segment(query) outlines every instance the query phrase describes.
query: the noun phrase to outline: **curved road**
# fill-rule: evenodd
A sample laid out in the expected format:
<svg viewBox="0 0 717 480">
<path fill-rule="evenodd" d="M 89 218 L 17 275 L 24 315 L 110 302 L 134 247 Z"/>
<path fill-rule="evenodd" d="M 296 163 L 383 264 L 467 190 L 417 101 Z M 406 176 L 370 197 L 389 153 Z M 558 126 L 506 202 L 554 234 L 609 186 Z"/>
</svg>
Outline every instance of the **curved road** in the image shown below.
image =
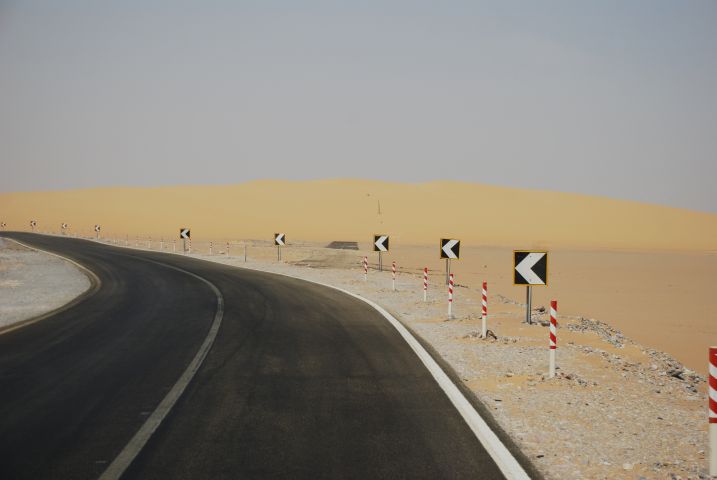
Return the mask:
<svg viewBox="0 0 717 480">
<path fill-rule="evenodd" d="M 425 368 L 393 327 L 377 312 L 363 302 L 336 291 L 289 278 L 230 267 L 175 255 L 136 251 L 75 239 L 6 232 L 7 237 L 64 255 L 91 269 L 102 281 L 97 292 L 72 307 L 38 322 L 0 336 L 0 478 L 24 479 L 55 478 L 89 479 L 98 477 L 111 463 L 182 374 L 206 337 L 217 310 L 217 296 L 206 283 L 171 266 L 194 273 L 215 285 L 224 297 L 223 321 L 211 351 L 176 405 L 122 478 L 194 479 L 279 478 L 503 478 L 497 467 Z"/>
</svg>

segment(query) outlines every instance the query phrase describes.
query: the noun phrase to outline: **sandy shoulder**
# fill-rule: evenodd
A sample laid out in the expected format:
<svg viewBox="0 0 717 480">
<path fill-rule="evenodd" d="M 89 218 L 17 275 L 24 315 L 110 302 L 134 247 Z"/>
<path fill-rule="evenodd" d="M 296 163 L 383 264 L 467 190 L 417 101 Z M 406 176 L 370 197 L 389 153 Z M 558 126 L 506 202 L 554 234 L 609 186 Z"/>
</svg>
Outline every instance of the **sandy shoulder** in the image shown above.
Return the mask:
<svg viewBox="0 0 717 480">
<path fill-rule="evenodd" d="M 9 240 L 0 238 L 0 330 L 4 327 L 36 317 L 65 305 L 90 288 L 90 282 L 85 274 L 69 262 L 48 254 L 29 249 Z"/>
</svg>

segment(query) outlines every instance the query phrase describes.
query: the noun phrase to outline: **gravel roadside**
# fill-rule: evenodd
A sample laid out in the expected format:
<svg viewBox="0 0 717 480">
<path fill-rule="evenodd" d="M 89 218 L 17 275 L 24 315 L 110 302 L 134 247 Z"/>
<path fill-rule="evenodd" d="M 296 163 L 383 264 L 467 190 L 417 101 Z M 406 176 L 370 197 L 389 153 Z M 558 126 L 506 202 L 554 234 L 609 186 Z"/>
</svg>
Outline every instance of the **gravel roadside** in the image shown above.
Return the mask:
<svg viewBox="0 0 717 480">
<path fill-rule="evenodd" d="M 87 276 L 74 265 L 60 258 L 30 249 L 10 240 L 0 238 L 0 330 L 15 324 L 43 315 L 68 303 L 89 289 L 91 284 Z"/>
</svg>

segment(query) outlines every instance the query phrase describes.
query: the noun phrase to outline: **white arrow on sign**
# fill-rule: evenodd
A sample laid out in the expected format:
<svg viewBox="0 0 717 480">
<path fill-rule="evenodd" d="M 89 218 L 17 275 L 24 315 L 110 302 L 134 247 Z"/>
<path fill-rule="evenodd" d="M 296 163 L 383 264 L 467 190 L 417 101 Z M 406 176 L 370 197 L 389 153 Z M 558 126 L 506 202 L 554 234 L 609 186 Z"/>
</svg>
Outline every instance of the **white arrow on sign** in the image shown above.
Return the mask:
<svg viewBox="0 0 717 480">
<path fill-rule="evenodd" d="M 95 229 L 96 232 L 100 232 L 101 228 L 101 226 L 99 225 L 95 225 L 94 229 Z"/>
<path fill-rule="evenodd" d="M 545 283 L 531 268 L 546 255 L 544 252 L 532 252 L 527 255 L 514 269 L 526 280 L 528 284 L 535 285 L 544 285 Z"/>
<path fill-rule="evenodd" d="M 275 244 L 280 246 L 284 246 L 285 244 L 285 234 L 283 233 L 277 233 L 279 234 L 275 234 Z"/>
<path fill-rule="evenodd" d="M 66 223 L 62 223 L 61 226 L 62 229 L 66 229 L 68 228 L 68 224 Z"/>
<path fill-rule="evenodd" d="M 442 249 L 448 259 L 457 259 L 458 257 L 454 251 L 453 250 L 454 247 L 458 244 L 459 244 L 459 240 L 450 239 L 442 248 Z"/>
<path fill-rule="evenodd" d="M 375 245 L 378 251 L 385 252 L 389 250 L 385 244 L 389 237 L 385 235 L 380 235 L 375 242 Z"/>
<path fill-rule="evenodd" d="M 189 239 L 190 237 L 190 229 L 188 228 L 181 228 L 180 231 L 180 238 L 183 239 Z"/>
</svg>

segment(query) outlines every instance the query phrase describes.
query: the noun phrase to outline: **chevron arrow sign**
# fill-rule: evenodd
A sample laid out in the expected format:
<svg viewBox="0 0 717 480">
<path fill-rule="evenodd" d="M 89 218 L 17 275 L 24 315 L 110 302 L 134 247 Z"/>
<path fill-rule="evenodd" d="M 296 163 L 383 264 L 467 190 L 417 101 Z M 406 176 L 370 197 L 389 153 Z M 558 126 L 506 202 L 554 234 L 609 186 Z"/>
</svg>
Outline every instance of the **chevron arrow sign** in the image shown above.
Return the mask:
<svg viewBox="0 0 717 480">
<path fill-rule="evenodd" d="M 275 245 L 278 246 L 284 246 L 286 243 L 285 233 L 275 233 Z"/>
<path fill-rule="evenodd" d="M 460 259 L 460 240 L 452 239 L 440 239 L 440 259 Z"/>
<path fill-rule="evenodd" d="M 374 235 L 374 246 L 373 251 L 384 252 L 389 252 L 389 236 L 385 235 Z"/>
<path fill-rule="evenodd" d="M 548 283 L 548 252 L 544 251 L 514 251 L 514 285 L 533 286 L 546 286 Z"/>
<path fill-rule="evenodd" d="M 100 232 L 101 228 L 101 226 L 97 224 L 94 227 L 95 232 Z"/>
<path fill-rule="evenodd" d="M 180 228 L 180 235 L 179 233 L 180 239 L 190 239 L 191 236 L 189 228 L 183 228 Z"/>
</svg>

